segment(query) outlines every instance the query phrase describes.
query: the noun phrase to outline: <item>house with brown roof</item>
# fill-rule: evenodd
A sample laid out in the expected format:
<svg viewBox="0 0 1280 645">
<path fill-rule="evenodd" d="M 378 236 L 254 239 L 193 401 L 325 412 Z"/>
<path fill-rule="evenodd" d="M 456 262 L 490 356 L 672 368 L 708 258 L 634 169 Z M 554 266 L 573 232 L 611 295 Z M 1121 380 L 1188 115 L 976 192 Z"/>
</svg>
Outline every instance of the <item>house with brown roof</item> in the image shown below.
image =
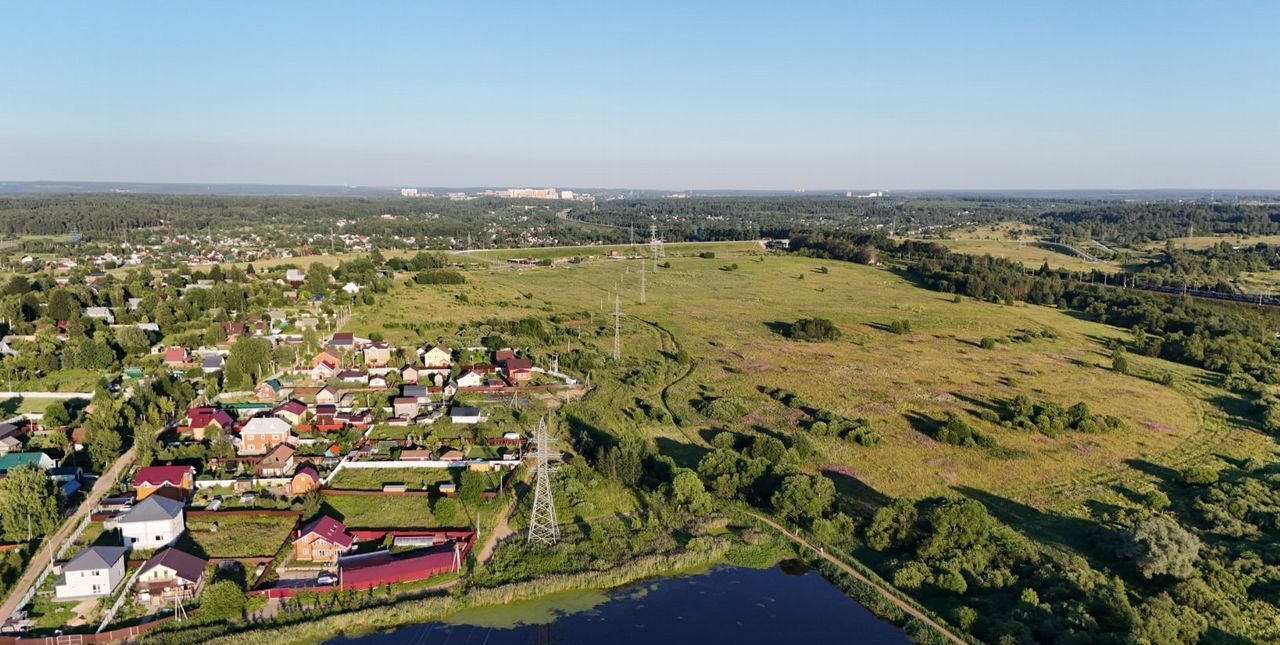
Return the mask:
<svg viewBox="0 0 1280 645">
<path fill-rule="evenodd" d="M 342 359 L 341 354 L 334 350 L 330 349 L 324 349 L 315 355 L 310 363 L 313 367 L 322 363 L 327 362 L 336 366 L 342 364 Z"/>
<path fill-rule="evenodd" d="M 350 332 L 335 332 L 329 341 L 328 346 L 341 350 L 347 350 L 353 348 L 355 344 L 354 334 Z"/>
<path fill-rule="evenodd" d="M 420 411 L 420 405 L 418 399 L 413 397 L 405 397 L 395 397 L 392 402 L 394 416 L 404 418 L 412 418 L 417 416 Z"/>
<path fill-rule="evenodd" d="M 257 472 L 260 477 L 283 477 L 294 471 L 294 457 L 296 452 L 294 448 L 287 443 L 277 445 L 265 454 L 256 466 Z"/>
<path fill-rule="evenodd" d="M 137 576 L 136 589 L 138 600 L 145 605 L 171 606 L 176 600 L 184 602 L 196 599 L 205 581 L 205 570 L 210 561 L 172 548 L 167 548 L 158 552 L 143 564 Z"/>
<path fill-rule="evenodd" d="M 322 516 L 300 531 L 299 536 L 294 542 L 295 559 L 302 562 L 316 562 L 330 564 L 336 563 L 339 557 L 353 548 L 355 543 L 354 537 L 343 523 L 328 516 Z"/>
<path fill-rule="evenodd" d="M 331 386 L 326 386 L 316 393 L 314 398 L 317 405 L 336 405 L 338 401 L 338 390 Z"/>
</svg>

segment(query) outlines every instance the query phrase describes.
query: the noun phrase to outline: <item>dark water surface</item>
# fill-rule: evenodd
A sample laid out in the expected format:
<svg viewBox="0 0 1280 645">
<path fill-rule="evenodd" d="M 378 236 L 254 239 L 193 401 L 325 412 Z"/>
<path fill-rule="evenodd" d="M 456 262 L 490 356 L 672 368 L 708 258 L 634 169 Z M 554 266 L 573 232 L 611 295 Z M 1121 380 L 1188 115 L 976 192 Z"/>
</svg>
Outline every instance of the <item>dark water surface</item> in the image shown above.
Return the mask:
<svg viewBox="0 0 1280 645">
<path fill-rule="evenodd" d="M 592 591 L 557 594 L 547 598 L 458 613 L 446 622 L 436 622 L 330 641 L 335 645 L 425 645 L 626 644 L 693 645 L 768 643 L 772 645 L 834 643 L 910 643 L 901 629 L 876 617 L 817 574 L 803 567 L 783 566 L 766 570 L 720 567 L 703 574 L 654 579 L 605 592 Z"/>
</svg>

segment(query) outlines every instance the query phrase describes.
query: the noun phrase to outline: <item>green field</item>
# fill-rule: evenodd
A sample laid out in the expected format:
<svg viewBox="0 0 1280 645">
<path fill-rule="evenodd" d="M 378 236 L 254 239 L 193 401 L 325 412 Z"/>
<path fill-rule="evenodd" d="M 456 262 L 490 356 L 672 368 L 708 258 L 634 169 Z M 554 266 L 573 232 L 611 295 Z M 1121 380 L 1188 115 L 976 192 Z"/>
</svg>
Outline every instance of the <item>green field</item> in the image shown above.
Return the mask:
<svg viewBox="0 0 1280 645">
<path fill-rule="evenodd" d="M 802 415 L 764 396 L 761 387 L 782 387 L 799 393 L 812 405 L 851 418 L 867 418 L 885 438 L 878 446 L 863 447 L 835 439 L 815 438 L 819 450 L 809 467 L 829 471 L 846 489 L 874 500 L 974 490 L 1022 503 L 1077 512 L 1088 498 L 1122 502 L 1112 485 L 1153 479 L 1144 463 L 1173 468 L 1214 452 L 1245 457 L 1265 448 L 1255 434 L 1233 430 L 1227 413 L 1213 403 L 1227 395 L 1206 372 L 1159 360 L 1134 357 L 1135 372 L 1152 378 L 1120 375 L 1109 369 L 1108 339 L 1128 337 L 1126 332 L 1050 308 L 953 301 L 950 296 L 920 289 L 889 270 L 805 258 L 720 250 L 714 260 L 672 257 L 672 268 L 649 275 L 648 305 L 638 304 L 638 262 L 592 262 L 568 267 L 469 271 L 467 286 L 405 288 L 376 306 L 356 312 L 350 327 L 359 334 L 379 330 L 396 343 L 419 339 L 416 333 L 397 326 L 423 310 L 441 331 L 495 316 L 510 318 L 574 313 L 582 329 L 608 329 L 613 290 L 622 291 L 624 357 L 652 358 L 679 346 L 693 358 L 690 372 L 668 361 L 658 381 L 621 395 L 599 390 L 588 399 L 596 409 L 629 413 L 637 397 L 666 408 L 682 424 L 642 423 L 638 427 L 683 465 L 695 465 L 715 429 L 794 436 L 803 422 Z M 1017 393 L 1067 406 L 1083 401 L 1095 412 L 1123 418 L 1126 428 L 1112 433 L 1051 436 L 1007 429 L 975 417 L 983 409 L 998 409 Z M 1002 453 L 940 444 L 930 435 L 948 412 L 957 412 L 997 438 Z M 845 334 L 838 342 L 802 343 L 783 338 L 773 329 L 799 317 L 831 318 Z M 752 411 L 731 423 L 704 420 L 693 403 L 707 396 L 738 398 Z M 1044 329 L 1052 330 L 1057 338 L 998 344 L 992 351 L 977 347 L 983 337 L 1001 338 Z M 611 334 L 582 335 L 580 340 L 608 353 Z M 883 329 L 894 320 L 910 320 L 913 332 L 897 336 Z M 1154 382 L 1163 372 L 1176 375 L 1172 387 Z"/>
<path fill-rule="evenodd" d="M 1060 250 L 1056 250 L 1038 245 L 1034 238 L 1029 238 L 1020 244 L 1016 239 L 973 239 L 951 240 L 930 240 L 938 243 L 955 252 L 976 255 L 988 255 L 1010 259 L 1030 268 L 1038 269 L 1047 262 L 1050 268 L 1085 272 L 1095 270 L 1113 273 L 1121 271 L 1122 267 L 1112 262 L 1088 262 L 1079 257 Z"/>
<path fill-rule="evenodd" d="M 188 517 L 185 531 L 176 546 L 180 549 L 212 558 L 263 557 L 275 555 L 288 538 L 296 523 L 296 515 L 260 516 L 223 514 L 218 516 Z"/>
<path fill-rule="evenodd" d="M 445 482 L 453 482 L 455 474 L 450 469 L 428 468 L 409 469 L 389 468 L 377 469 L 343 469 L 330 483 L 329 488 L 344 490 L 382 490 L 385 484 L 406 484 L 410 490 L 423 490 L 423 482 L 427 484 L 426 490 L 435 490 L 438 483 Z"/>
</svg>

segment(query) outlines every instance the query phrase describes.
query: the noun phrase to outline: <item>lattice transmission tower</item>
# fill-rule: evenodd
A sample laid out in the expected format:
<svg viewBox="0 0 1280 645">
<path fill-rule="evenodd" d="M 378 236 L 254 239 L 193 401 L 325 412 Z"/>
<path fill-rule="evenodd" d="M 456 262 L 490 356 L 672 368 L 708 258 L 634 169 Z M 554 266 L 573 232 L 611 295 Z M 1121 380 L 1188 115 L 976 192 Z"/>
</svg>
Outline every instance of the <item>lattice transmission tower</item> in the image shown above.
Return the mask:
<svg viewBox="0 0 1280 645">
<path fill-rule="evenodd" d="M 527 542 L 552 545 L 558 542 L 560 536 L 551 482 L 550 448 L 553 443 L 549 437 L 545 416 L 540 421 L 535 440 L 537 461 L 535 491 Z"/>
<path fill-rule="evenodd" d="M 651 227 L 650 254 L 653 259 L 654 267 L 655 273 L 658 266 L 657 260 L 664 255 L 664 249 L 663 242 L 658 236 L 656 228 L 656 222 L 652 222 Z"/>
</svg>

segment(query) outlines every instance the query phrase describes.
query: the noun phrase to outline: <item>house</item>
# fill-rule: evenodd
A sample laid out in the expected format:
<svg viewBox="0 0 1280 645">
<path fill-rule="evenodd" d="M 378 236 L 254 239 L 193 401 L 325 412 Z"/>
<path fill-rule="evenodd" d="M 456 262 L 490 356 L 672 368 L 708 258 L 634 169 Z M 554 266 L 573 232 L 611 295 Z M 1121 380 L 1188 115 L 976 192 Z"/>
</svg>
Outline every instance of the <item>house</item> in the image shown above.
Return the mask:
<svg viewBox="0 0 1280 645">
<path fill-rule="evenodd" d="M 113 314 L 109 308 L 105 307 L 86 307 L 83 311 L 83 315 L 92 319 L 105 321 L 108 324 L 115 324 L 115 319 Z"/>
<path fill-rule="evenodd" d="M 368 384 L 368 375 L 364 372 L 357 370 L 343 370 L 336 375 L 338 379 L 347 384 Z"/>
<path fill-rule="evenodd" d="M 325 349 L 314 356 L 311 363 L 313 367 L 322 363 L 328 363 L 336 367 L 342 363 L 342 358 L 340 354 L 333 350 Z"/>
<path fill-rule="evenodd" d="M 436 367 L 443 366 L 448 366 L 452 364 L 452 355 L 450 349 L 437 345 L 421 352 L 421 356 L 423 365 Z"/>
<path fill-rule="evenodd" d="M 387 366 L 391 359 L 393 347 L 386 343 L 371 343 L 363 349 L 363 355 L 365 366 L 369 368 L 378 368 Z"/>
<path fill-rule="evenodd" d="M 410 418 L 416 417 L 420 411 L 420 406 L 417 398 L 411 397 L 397 397 L 392 400 L 393 413 L 395 417 Z"/>
<path fill-rule="evenodd" d="M 162 495 L 152 495 L 136 505 L 116 521 L 126 546 L 133 550 L 152 550 L 167 546 L 179 537 L 185 529 L 183 502 L 174 500 Z"/>
<path fill-rule="evenodd" d="M 434 367 L 423 367 L 418 370 L 419 381 L 438 387 L 442 386 L 449 377 L 452 371 L 450 367 L 446 366 L 438 366 Z"/>
<path fill-rule="evenodd" d="M 162 488 L 174 489 L 186 494 L 194 489 L 194 468 L 190 466 L 147 466 L 139 469 L 134 475 L 133 484 L 138 501 L 144 500 Z"/>
<path fill-rule="evenodd" d="M 508 360 L 515 358 L 515 350 L 509 348 L 498 349 L 495 353 L 494 360 L 497 364 L 501 364 Z"/>
<path fill-rule="evenodd" d="M 387 377 L 385 375 L 377 374 L 378 375 L 372 374 L 368 377 L 368 381 L 367 385 L 371 388 L 375 388 L 384 389 L 388 387 Z"/>
<path fill-rule="evenodd" d="M 406 366 L 401 371 L 401 379 L 403 383 L 417 384 L 419 379 L 418 369 L 413 366 Z"/>
<path fill-rule="evenodd" d="M 533 375 L 533 363 L 529 359 L 517 358 L 506 360 L 503 365 L 508 380 L 513 384 L 530 380 Z"/>
<path fill-rule="evenodd" d="M 316 381 L 326 381 L 334 376 L 337 372 L 338 364 L 326 361 L 313 365 L 309 373 L 312 379 Z"/>
<path fill-rule="evenodd" d="M 244 335 L 246 331 L 246 327 L 243 323 L 233 322 L 227 322 L 223 324 L 223 329 L 226 336 L 229 340 L 234 340 Z"/>
<path fill-rule="evenodd" d="M 126 551 L 125 547 L 101 546 L 94 546 L 81 553 L 62 566 L 62 573 L 55 585 L 55 597 L 60 601 L 69 601 L 102 597 L 112 594 L 125 577 L 125 559 Z"/>
<path fill-rule="evenodd" d="M 322 516 L 302 529 L 298 537 L 294 542 L 295 559 L 304 562 L 315 562 L 334 564 L 342 554 L 351 550 L 355 544 L 354 536 L 349 532 L 344 524 L 328 516 Z"/>
<path fill-rule="evenodd" d="M 295 327 L 301 330 L 316 329 L 319 325 L 319 320 L 312 316 L 305 316 L 298 318 L 295 322 Z"/>
<path fill-rule="evenodd" d="M 22 450 L 24 446 L 19 433 L 10 433 L 0 436 L 0 456 L 4 456 L 14 452 Z"/>
<path fill-rule="evenodd" d="M 225 364 L 225 358 L 219 354 L 208 354 L 202 359 L 201 369 L 203 373 L 208 374 L 216 373 L 222 370 Z"/>
<path fill-rule="evenodd" d="M 230 431 L 234 425 L 234 421 L 228 412 L 218 408 L 208 407 L 197 407 L 189 410 L 183 424 L 180 428 L 180 432 L 190 432 L 193 438 L 198 441 L 203 441 L 212 429 L 225 433 Z"/>
<path fill-rule="evenodd" d="M 185 347 L 167 347 L 164 354 L 164 362 L 166 366 L 173 368 L 185 367 L 190 361 L 189 355 Z"/>
<path fill-rule="evenodd" d="M 432 452 L 428 449 L 407 449 L 400 452 L 400 461 L 428 461 L 432 460 Z"/>
<path fill-rule="evenodd" d="M 345 351 L 354 347 L 355 341 L 353 333 L 349 332 L 335 332 L 329 341 L 328 346 L 336 349 Z"/>
<path fill-rule="evenodd" d="M 294 471 L 294 456 L 296 451 L 292 446 L 282 443 L 271 449 L 257 464 L 257 472 L 260 477 L 282 477 Z"/>
<path fill-rule="evenodd" d="M 311 466 L 304 466 L 295 473 L 288 487 L 289 494 L 294 495 L 302 495 L 320 488 L 320 478 L 315 468 Z"/>
<path fill-rule="evenodd" d="M 419 385 L 402 385 L 402 396 L 404 397 L 416 399 L 419 403 L 424 403 L 429 401 L 428 387 Z"/>
<path fill-rule="evenodd" d="M 458 388 L 474 387 L 478 387 L 485 384 L 485 378 L 480 372 L 469 369 L 460 374 L 456 380 L 456 384 Z"/>
<path fill-rule="evenodd" d="M 449 413 L 451 422 L 458 424 L 478 424 L 485 420 L 479 408 L 455 406 L 451 408 Z"/>
<path fill-rule="evenodd" d="M 331 386 L 326 386 L 316 393 L 314 399 L 316 404 L 329 405 L 336 405 L 338 400 L 338 390 Z"/>
<path fill-rule="evenodd" d="M 293 438 L 291 425 L 284 420 L 276 417 L 253 417 L 240 431 L 241 442 L 239 454 L 244 455 L 254 455 L 265 454 L 278 445 L 285 443 L 292 443 Z"/>
<path fill-rule="evenodd" d="M 277 417 L 286 421 L 292 425 L 297 425 L 302 422 L 308 410 L 307 406 L 303 403 L 295 399 L 291 399 L 273 409 L 271 415 Z"/>
<path fill-rule="evenodd" d="M 255 397 L 258 401 L 265 402 L 274 402 L 287 395 L 288 391 L 279 380 L 273 378 L 260 383 L 255 389 Z"/>
<path fill-rule="evenodd" d="M 360 291 L 361 287 L 353 282 L 347 282 L 341 289 L 346 293 L 353 295 Z"/>
<path fill-rule="evenodd" d="M 210 561 L 172 548 L 167 548 L 154 555 L 143 564 L 137 576 L 136 587 L 138 600 L 144 604 L 171 605 L 176 601 L 190 601 L 197 597 L 205 580 L 205 570 Z"/>
<path fill-rule="evenodd" d="M 306 281 L 306 273 L 296 268 L 291 268 L 286 270 L 285 281 L 291 286 L 295 288 L 301 287 Z"/>
<path fill-rule="evenodd" d="M 0 458 L 0 473 L 4 473 L 17 468 L 25 466 L 32 466 L 47 471 L 55 467 L 55 462 L 46 454 L 42 452 L 11 452 Z"/>
</svg>

